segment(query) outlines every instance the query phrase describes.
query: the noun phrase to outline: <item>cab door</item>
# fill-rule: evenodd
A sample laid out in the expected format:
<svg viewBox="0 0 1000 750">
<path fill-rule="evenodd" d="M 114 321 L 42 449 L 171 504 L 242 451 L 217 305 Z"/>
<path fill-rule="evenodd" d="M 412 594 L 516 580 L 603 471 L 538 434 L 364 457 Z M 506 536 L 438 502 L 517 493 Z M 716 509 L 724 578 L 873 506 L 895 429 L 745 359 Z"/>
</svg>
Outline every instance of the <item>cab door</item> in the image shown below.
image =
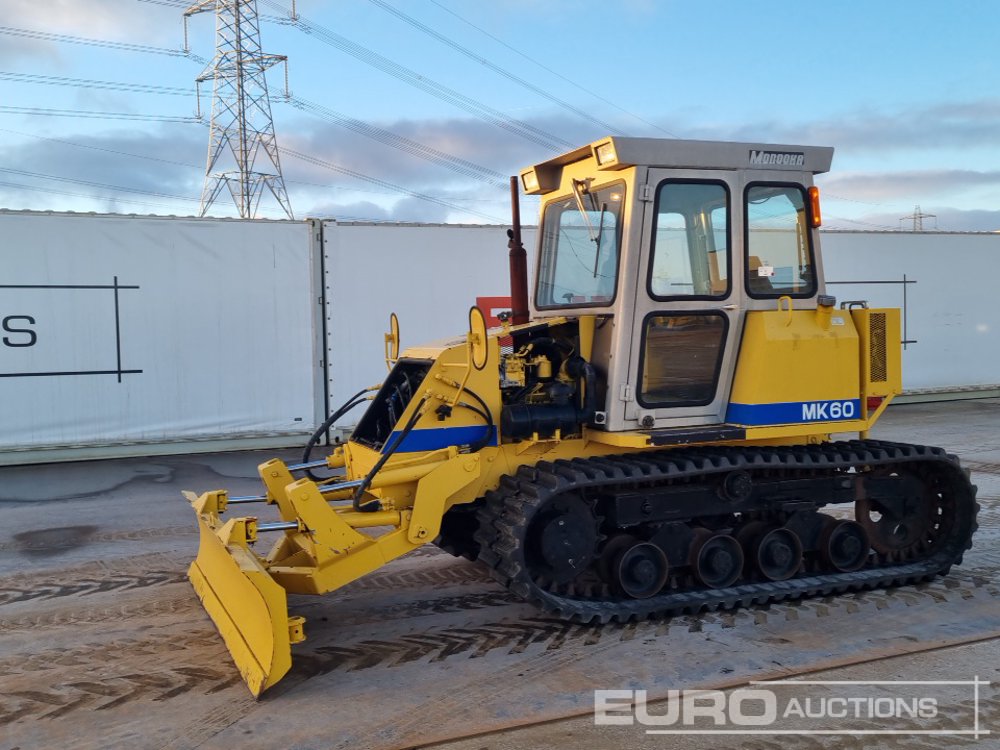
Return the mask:
<svg viewBox="0 0 1000 750">
<path fill-rule="evenodd" d="M 742 186 L 738 172 L 721 170 L 703 171 L 649 169 L 649 191 L 642 226 L 639 273 L 632 319 L 629 379 L 624 406 L 625 428 L 648 428 L 723 423 L 742 326 L 741 303 L 742 253 L 737 251 L 742 231 L 741 212 L 733 208 L 739 204 Z"/>
</svg>

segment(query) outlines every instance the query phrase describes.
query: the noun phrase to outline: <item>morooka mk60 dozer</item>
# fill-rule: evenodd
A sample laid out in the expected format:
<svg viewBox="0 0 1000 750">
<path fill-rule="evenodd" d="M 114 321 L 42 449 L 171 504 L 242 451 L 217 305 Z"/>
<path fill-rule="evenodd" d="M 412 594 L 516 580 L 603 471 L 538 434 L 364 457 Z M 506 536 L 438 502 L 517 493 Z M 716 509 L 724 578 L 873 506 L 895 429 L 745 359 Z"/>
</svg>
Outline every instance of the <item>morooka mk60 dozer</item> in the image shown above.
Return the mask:
<svg viewBox="0 0 1000 750">
<path fill-rule="evenodd" d="M 938 448 L 870 440 L 867 433 L 901 387 L 900 317 L 897 309 L 872 309 L 862 300 L 840 303 L 826 293 L 819 243 L 820 207 L 812 176 L 830 169 L 830 148 L 612 137 L 523 170 L 520 187 L 542 199 L 531 305 L 522 271 L 512 273 L 513 313 L 500 327 L 488 331 L 481 311 L 473 307 L 466 336 L 399 352 L 398 325 L 385 338 L 390 371 L 373 395 L 361 392 L 323 426 L 357 403 L 370 402 L 349 439 L 321 461 L 290 465 L 274 459 L 258 467 L 266 492 L 256 497 L 231 498 L 222 490 L 189 497 L 197 513 L 202 542 L 189 576 L 254 695 L 279 681 L 291 666 L 291 645 L 303 639 L 303 618 L 288 614 L 285 595 L 328 593 L 429 542 L 485 565 L 500 584 L 550 613 L 590 624 L 915 583 L 946 573 L 969 548 L 976 524 L 975 488 L 955 457 Z M 281 520 L 267 523 L 233 512 L 236 504 L 274 504 Z M 342 470 L 335 479 L 312 479 L 316 466 Z M 266 550 L 257 537 L 278 537 Z M 834 442 L 833 433 L 857 434 Z"/>
</svg>

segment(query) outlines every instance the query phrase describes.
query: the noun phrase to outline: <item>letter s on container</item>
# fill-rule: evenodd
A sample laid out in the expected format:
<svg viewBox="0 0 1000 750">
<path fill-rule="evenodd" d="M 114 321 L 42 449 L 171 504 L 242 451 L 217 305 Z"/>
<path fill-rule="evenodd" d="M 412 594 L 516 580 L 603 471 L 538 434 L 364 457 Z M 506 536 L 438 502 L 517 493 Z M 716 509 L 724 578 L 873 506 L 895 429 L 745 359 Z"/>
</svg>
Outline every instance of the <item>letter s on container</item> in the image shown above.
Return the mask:
<svg viewBox="0 0 1000 750">
<path fill-rule="evenodd" d="M 2 340 L 5 346 L 15 348 L 33 347 L 37 342 L 37 333 L 31 328 L 17 327 L 13 327 L 13 324 L 33 326 L 37 323 L 33 317 L 26 315 L 11 315 L 2 319 L 2 328 L 4 332 L 12 334 L 21 334 L 26 335 L 26 339 L 20 341 L 8 336 L 4 336 Z"/>
</svg>

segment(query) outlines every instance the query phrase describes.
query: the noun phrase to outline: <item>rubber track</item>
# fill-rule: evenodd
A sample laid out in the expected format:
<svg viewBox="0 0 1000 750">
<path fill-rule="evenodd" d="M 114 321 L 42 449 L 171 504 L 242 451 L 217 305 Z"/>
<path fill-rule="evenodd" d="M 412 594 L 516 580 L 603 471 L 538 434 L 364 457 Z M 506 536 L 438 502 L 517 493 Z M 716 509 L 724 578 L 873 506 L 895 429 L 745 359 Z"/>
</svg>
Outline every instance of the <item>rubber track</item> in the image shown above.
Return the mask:
<svg viewBox="0 0 1000 750">
<path fill-rule="evenodd" d="M 498 489 L 487 494 L 480 516 L 480 527 L 475 539 L 480 543 L 479 559 L 489 567 L 495 579 L 522 598 L 562 618 L 586 623 L 625 622 L 629 620 L 749 606 L 794 599 L 918 583 L 948 572 L 952 564 L 959 564 L 976 528 L 976 488 L 971 485 L 957 458 L 938 448 L 877 441 L 852 441 L 793 447 L 707 447 L 539 463 L 533 466 L 521 466 L 516 475 L 504 477 Z M 921 561 L 861 569 L 855 572 L 809 575 L 778 582 L 745 583 L 723 589 L 697 590 L 667 593 L 640 600 L 602 600 L 568 597 L 540 588 L 531 578 L 524 557 L 523 540 L 534 513 L 551 498 L 566 491 L 629 489 L 660 485 L 669 481 L 696 479 L 734 471 L 842 471 L 854 467 L 896 467 L 919 465 L 938 468 L 948 481 L 948 492 L 957 509 L 950 536 L 940 542 L 938 552 Z"/>
</svg>

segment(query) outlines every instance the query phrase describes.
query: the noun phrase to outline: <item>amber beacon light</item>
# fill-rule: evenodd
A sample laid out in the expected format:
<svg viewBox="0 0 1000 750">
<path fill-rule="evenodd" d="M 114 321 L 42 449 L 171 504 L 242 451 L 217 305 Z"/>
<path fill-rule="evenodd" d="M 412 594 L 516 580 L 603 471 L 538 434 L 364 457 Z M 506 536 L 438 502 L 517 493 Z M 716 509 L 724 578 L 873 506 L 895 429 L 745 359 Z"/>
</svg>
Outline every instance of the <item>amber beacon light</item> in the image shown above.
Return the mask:
<svg viewBox="0 0 1000 750">
<path fill-rule="evenodd" d="M 811 206 L 811 224 L 813 228 L 821 227 L 822 223 L 820 204 L 819 188 L 814 186 L 807 188 Z"/>
</svg>

